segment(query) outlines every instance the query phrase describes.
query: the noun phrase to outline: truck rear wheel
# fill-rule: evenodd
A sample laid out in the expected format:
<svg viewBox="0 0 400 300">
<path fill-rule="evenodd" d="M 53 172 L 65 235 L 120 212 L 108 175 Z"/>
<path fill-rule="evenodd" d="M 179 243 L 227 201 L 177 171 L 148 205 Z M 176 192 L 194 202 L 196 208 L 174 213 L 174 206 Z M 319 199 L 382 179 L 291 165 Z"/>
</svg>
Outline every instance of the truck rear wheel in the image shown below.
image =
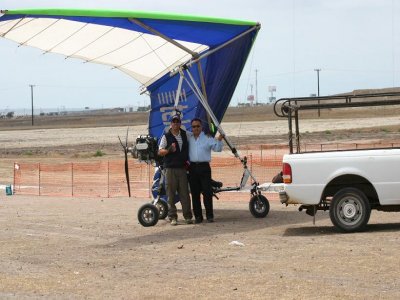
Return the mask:
<svg viewBox="0 0 400 300">
<path fill-rule="evenodd" d="M 371 211 L 370 203 L 364 193 L 358 189 L 349 187 L 340 190 L 335 194 L 331 202 L 329 212 L 332 223 L 343 232 L 351 232 L 360 231 L 364 229 L 369 220 Z"/>
</svg>

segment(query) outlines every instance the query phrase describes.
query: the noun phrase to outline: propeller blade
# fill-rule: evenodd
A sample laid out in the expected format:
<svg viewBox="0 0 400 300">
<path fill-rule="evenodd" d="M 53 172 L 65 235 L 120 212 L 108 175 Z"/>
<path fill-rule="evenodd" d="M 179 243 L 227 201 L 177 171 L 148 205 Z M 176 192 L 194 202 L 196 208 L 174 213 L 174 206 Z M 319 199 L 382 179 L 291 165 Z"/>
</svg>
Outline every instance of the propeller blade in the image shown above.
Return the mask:
<svg viewBox="0 0 400 300">
<path fill-rule="evenodd" d="M 129 173 L 128 158 L 128 154 L 127 156 L 128 152 L 126 147 L 124 152 L 125 154 L 125 173 L 127 182 L 128 192 L 129 197 L 131 197 L 130 180 Z"/>
<path fill-rule="evenodd" d="M 126 135 L 125 146 L 123 143 L 119 135 L 118 138 L 123 149 L 124 150 L 125 162 L 124 167 L 125 165 L 125 174 L 127 183 L 128 193 L 129 197 L 131 197 L 130 180 L 129 174 L 128 155 L 128 145 L 127 147 L 128 141 L 128 135 L 129 127 L 128 127 Z"/>
</svg>

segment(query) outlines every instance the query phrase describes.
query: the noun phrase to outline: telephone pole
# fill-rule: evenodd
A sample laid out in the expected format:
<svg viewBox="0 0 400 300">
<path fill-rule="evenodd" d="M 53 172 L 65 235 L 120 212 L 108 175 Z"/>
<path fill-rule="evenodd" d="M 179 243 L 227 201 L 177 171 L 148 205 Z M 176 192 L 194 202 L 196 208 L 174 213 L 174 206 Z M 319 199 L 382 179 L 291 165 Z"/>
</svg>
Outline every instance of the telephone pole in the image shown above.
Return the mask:
<svg viewBox="0 0 400 300">
<path fill-rule="evenodd" d="M 255 93 L 256 107 L 258 104 L 258 88 L 257 77 L 258 69 L 255 69 L 256 76 L 255 85 Z"/>
<path fill-rule="evenodd" d="M 318 91 L 317 95 L 319 98 L 320 94 L 320 88 L 319 73 L 322 70 L 318 68 L 313 70 L 317 72 L 317 93 Z M 318 117 L 320 117 L 320 108 L 318 108 Z M 320 104 L 320 100 L 318 98 L 318 105 Z"/>
<path fill-rule="evenodd" d="M 31 112 L 32 122 L 32 126 L 34 126 L 34 112 L 33 97 L 33 89 L 34 85 L 29 85 L 31 90 Z"/>
</svg>

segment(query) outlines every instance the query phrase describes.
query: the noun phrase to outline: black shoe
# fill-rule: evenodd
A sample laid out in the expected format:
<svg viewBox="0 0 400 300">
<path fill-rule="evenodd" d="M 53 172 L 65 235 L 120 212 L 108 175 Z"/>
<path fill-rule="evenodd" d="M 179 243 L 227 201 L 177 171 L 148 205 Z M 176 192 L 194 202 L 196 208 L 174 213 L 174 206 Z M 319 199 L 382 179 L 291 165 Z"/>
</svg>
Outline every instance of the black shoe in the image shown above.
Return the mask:
<svg viewBox="0 0 400 300">
<path fill-rule="evenodd" d="M 212 218 L 207 218 L 207 222 L 212 223 L 214 222 L 214 219 Z"/>
<path fill-rule="evenodd" d="M 194 223 L 197 224 L 199 224 L 203 222 L 203 219 L 195 219 Z"/>
</svg>

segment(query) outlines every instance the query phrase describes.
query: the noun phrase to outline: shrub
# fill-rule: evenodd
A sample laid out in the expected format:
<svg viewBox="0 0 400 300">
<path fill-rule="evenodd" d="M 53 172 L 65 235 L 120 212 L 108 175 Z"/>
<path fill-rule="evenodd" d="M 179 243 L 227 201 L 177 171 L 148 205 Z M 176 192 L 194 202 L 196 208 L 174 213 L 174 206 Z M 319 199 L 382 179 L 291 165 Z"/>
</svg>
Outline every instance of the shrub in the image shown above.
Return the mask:
<svg viewBox="0 0 400 300">
<path fill-rule="evenodd" d="M 95 154 L 93 155 L 96 157 L 100 157 L 105 155 L 105 153 L 100 150 L 97 150 Z"/>
</svg>

